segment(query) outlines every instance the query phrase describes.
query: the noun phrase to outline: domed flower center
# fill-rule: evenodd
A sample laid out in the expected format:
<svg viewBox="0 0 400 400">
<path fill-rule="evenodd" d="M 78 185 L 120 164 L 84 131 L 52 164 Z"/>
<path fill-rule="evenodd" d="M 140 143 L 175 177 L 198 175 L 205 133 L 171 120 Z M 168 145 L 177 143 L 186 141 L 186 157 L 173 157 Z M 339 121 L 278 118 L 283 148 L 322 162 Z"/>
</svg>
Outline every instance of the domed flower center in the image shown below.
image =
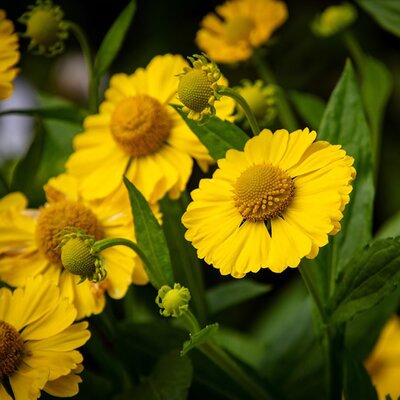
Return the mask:
<svg viewBox="0 0 400 400">
<path fill-rule="evenodd" d="M 59 40 L 58 36 L 59 28 L 59 21 L 50 9 L 38 9 L 33 11 L 27 23 L 27 30 L 26 35 L 32 39 L 35 43 L 40 44 L 46 46 L 50 46 L 54 44 Z"/>
<path fill-rule="evenodd" d="M 68 201 L 60 201 L 49 205 L 48 207 L 42 208 L 38 219 L 36 235 L 38 246 L 42 252 L 53 264 L 62 266 L 61 257 L 61 249 L 58 247 L 62 238 L 59 233 L 68 227 L 72 227 L 83 231 L 88 235 L 93 235 L 97 241 L 103 237 L 102 228 L 97 218 L 90 209 L 76 202 Z"/>
<path fill-rule="evenodd" d="M 294 183 L 288 174 L 277 167 L 267 164 L 261 164 L 252 166 L 245 170 L 237 179 L 234 188 L 234 198 L 236 207 L 244 219 L 255 222 L 274 218 L 286 210 L 290 203 L 294 195 L 295 189 Z"/>
<path fill-rule="evenodd" d="M 23 354 L 23 342 L 18 331 L 14 327 L 8 323 L 0 320 L 0 383 L 4 376 L 11 376 L 17 369 L 21 361 Z"/>
<path fill-rule="evenodd" d="M 168 113 L 167 108 L 156 99 L 146 95 L 138 95 L 126 98 L 118 103 L 111 117 L 110 125 L 112 134 L 115 140 L 128 155 L 135 157 L 145 156 L 157 151 L 169 136 L 172 126 L 172 120 Z"/>
<path fill-rule="evenodd" d="M 233 45 L 243 40 L 248 40 L 253 25 L 252 21 L 248 18 L 243 16 L 240 16 L 227 20 L 224 26 L 223 36 L 226 43 Z"/>
<path fill-rule="evenodd" d="M 180 100 L 183 104 L 191 110 L 198 112 L 202 112 L 206 108 L 210 106 L 209 101 L 213 93 L 212 85 L 215 81 L 207 76 L 207 72 L 201 69 L 193 69 L 180 77 L 180 80 L 177 93 Z"/>
</svg>

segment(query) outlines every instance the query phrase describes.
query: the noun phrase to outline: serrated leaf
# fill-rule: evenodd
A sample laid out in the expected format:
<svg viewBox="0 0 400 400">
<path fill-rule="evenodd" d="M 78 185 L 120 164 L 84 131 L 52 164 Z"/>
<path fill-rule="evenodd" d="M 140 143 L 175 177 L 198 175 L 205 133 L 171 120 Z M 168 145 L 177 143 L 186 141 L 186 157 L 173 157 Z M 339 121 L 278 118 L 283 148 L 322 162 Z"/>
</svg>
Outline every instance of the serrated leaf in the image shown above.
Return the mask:
<svg viewBox="0 0 400 400">
<path fill-rule="evenodd" d="M 213 287 L 207 291 L 206 296 L 210 313 L 215 314 L 228 308 L 242 303 L 264 294 L 272 290 L 272 286 L 264 284 L 248 279 L 241 279 L 243 280 L 229 282 Z"/>
<path fill-rule="evenodd" d="M 59 120 L 81 125 L 84 119 L 88 115 L 85 111 L 79 108 L 72 106 L 56 106 L 52 107 L 48 107 L 35 109 L 12 109 L 0 112 L 0 116 L 12 114 L 24 115 L 29 116 L 35 117 L 39 117 L 43 119 L 48 119 Z"/>
<path fill-rule="evenodd" d="M 368 0 L 356 0 L 360 7 L 370 14 L 372 18 L 374 18 L 378 24 L 388 31 L 397 36 L 400 37 L 400 2 L 395 0 L 378 0 L 374 1 Z"/>
<path fill-rule="evenodd" d="M 187 354 L 187 352 L 200 345 L 211 339 L 216 333 L 218 330 L 218 323 L 213 323 L 215 324 L 208 325 L 204 328 L 198 332 L 194 334 L 190 334 L 190 338 L 189 340 L 184 342 L 183 347 L 181 351 L 181 355 L 183 355 Z"/>
<path fill-rule="evenodd" d="M 94 73 L 100 78 L 108 69 L 114 60 L 118 53 L 131 23 L 136 10 L 136 1 L 131 0 L 114 22 L 104 38 L 96 55 L 94 66 Z"/>
<path fill-rule="evenodd" d="M 188 126 L 205 146 L 214 160 L 217 160 L 225 157 L 225 153 L 230 149 L 243 150 L 245 144 L 249 138 L 240 128 L 228 121 L 224 121 L 215 116 L 208 119 L 207 121 L 197 122 L 188 118 L 186 113 L 181 110 L 179 106 L 172 105 L 177 111 Z"/>
<path fill-rule="evenodd" d="M 357 314 L 374 306 L 395 289 L 400 278 L 400 238 L 393 238 L 375 241 L 367 248 L 360 253 L 354 255 L 353 259 L 348 263 L 339 276 L 335 292 L 329 304 L 333 321 L 339 323 L 348 321 Z"/>
<path fill-rule="evenodd" d="M 143 263 L 147 274 L 152 285 L 157 289 L 164 285 L 172 286 L 174 283 L 174 277 L 167 243 L 162 229 L 153 214 L 146 200 L 137 188 L 124 176 L 124 183 L 128 191 L 134 220 L 135 231 L 137 243 L 139 247 L 143 252 L 148 260 L 148 264 Z"/>
<path fill-rule="evenodd" d="M 347 400 L 378 400 L 378 396 L 376 391 L 367 372 L 361 362 L 353 359 L 349 353 L 346 353 L 345 359 L 344 372 L 344 398 Z"/>
<path fill-rule="evenodd" d="M 320 125 L 326 105 L 322 99 L 315 95 L 308 93 L 304 93 L 296 91 L 289 91 L 289 98 L 295 108 L 297 112 L 309 128 L 316 130 Z"/>
</svg>

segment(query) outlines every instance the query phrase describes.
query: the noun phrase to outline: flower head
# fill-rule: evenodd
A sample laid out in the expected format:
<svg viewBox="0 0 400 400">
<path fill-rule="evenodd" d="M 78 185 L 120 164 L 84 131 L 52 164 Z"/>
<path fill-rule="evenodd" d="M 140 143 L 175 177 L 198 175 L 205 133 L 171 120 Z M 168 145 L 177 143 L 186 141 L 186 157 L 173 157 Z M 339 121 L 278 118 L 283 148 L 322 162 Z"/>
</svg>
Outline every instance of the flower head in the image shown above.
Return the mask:
<svg viewBox="0 0 400 400">
<path fill-rule="evenodd" d="M 214 115 L 215 111 L 214 102 L 220 98 L 217 91 L 218 87 L 218 81 L 221 77 L 221 73 L 215 63 L 211 61 L 204 55 L 196 55 L 187 58 L 192 62 L 192 67 L 188 66 L 184 68 L 184 72 L 179 77 L 179 84 L 177 92 L 177 97 L 183 104 L 183 111 L 188 112 L 188 117 L 194 120 L 200 120 L 206 115 Z"/>
<path fill-rule="evenodd" d="M 342 3 L 344 4 L 329 7 L 324 10 L 320 15 L 315 18 L 312 25 L 312 29 L 315 34 L 319 36 L 325 37 L 334 35 L 339 32 L 343 30 L 353 23 L 357 17 L 357 10 L 352 4 L 348 3 Z"/>
<path fill-rule="evenodd" d="M 188 288 L 182 287 L 179 283 L 175 283 L 173 289 L 167 285 L 162 286 L 159 290 L 156 302 L 161 309 L 160 314 L 166 317 L 172 316 L 173 317 L 177 317 L 181 316 L 184 312 L 188 310 L 188 305 L 191 297 Z"/>
<path fill-rule="evenodd" d="M 275 103 L 275 94 L 276 90 L 273 85 L 265 85 L 260 79 L 253 83 L 247 80 L 243 80 L 240 86 L 235 88 L 241 96 L 245 99 L 258 122 L 262 127 L 273 121 L 277 114 L 277 111 Z M 236 120 L 244 120 L 246 123 L 245 115 L 241 107 L 237 106 Z"/>
<path fill-rule="evenodd" d="M 283 2 L 275 0 L 230 0 L 221 5 L 216 8 L 216 14 L 212 13 L 208 14 L 201 22 L 201 28 L 198 32 L 196 38 L 196 42 L 199 48 L 209 54 L 211 58 L 220 63 L 229 63 L 246 60 L 252 56 L 254 49 L 259 47 L 268 40 L 276 29 L 283 24 L 287 17 L 287 10 L 286 6 Z"/>
<path fill-rule="evenodd" d="M 40 391 L 43 390 L 57 397 L 69 397 L 78 394 L 78 385 L 81 380 L 77 374 L 82 370 L 82 354 L 75 349 L 81 346 L 89 339 L 90 335 L 87 322 L 73 324 L 76 317 L 76 309 L 62 296 L 58 287 L 50 281 L 39 275 L 33 279 L 28 279 L 24 288 L 18 288 L 13 292 L 5 288 L 0 288 L 0 356 L 0 399 L 13 399 L 7 391 L 11 389 L 16 400 L 35 399 L 40 398 Z"/>
<path fill-rule="evenodd" d="M 13 90 L 13 86 L 12 82 L 17 74 L 18 70 L 15 66 L 20 57 L 18 41 L 18 37 L 14 30 L 14 25 L 10 20 L 6 19 L 5 11 L 0 9 L 0 100 L 4 100 L 11 96 Z"/>
<path fill-rule="evenodd" d="M 387 398 L 386 395 L 391 395 L 394 400 L 400 393 L 399 379 L 400 373 L 400 318 L 397 316 L 393 316 L 386 324 L 383 329 L 377 343 L 372 352 L 366 361 L 366 367 L 371 377 L 373 384 L 377 390 L 379 399 L 383 400 Z"/>
<path fill-rule="evenodd" d="M 35 6 L 28 6 L 29 10 L 22 15 L 18 21 L 26 25 L 26 31 L 22 36 L 30 39 L 29 49 L 40 55 L 42 54 L 50 56 L 56 55 L 62 52 L 64 48 L 64 41 L 68 36 L 67 24 L 63 20 L 64 13 L 59 6 L 54 6 L 51 0 L 37 0 Z"/>
<path fill-rule="evenodd" d="M 328 235 L 335 235 L 340 229 L 340 222 L 345 205 L 349 202 L 349 194 L 352 189 L 351 183 L 355 175 L 353 160 L 340 147 L 321 141 L 314 142 L 317 134 L 306 129 L 288 133 L 285 129 L 274 132 L 264 130 L 246 143 L 244 151 L 230 150 L 226 153 L 226 158 L 218 161 L 218 168 L 211 179 L 202 179 L 198 188 L 191 193 L 193 199 L 182 218 L 182 222 L 188 229 L 185 236 L 198 251 L 198 256 L 220 270 L 221 274 L 240 278 L 249 272 L 256 272 L 261 268 L 268 268 L 278 273 L 289 267 L 297 267 L 302 257 L 313 258 L 317 256 L 319 248 L 328 243 Z"/>
<path fill-rule="evenodd" d="M 86 118 L 84 124 L 85 131 L 74 139 L 75 151 L 67 162 L 67 171 L 79 179 L 81 192 L 84 198 L 91 200 L 104 198 L 117 190 L 127 192 L 121 180 L 124 174 L 141 192 L 150 203 L 155 203 L 167 193 L 173 198 L 177 198 L 184 189 L 192 171 L 193 157 L 204 167 L 212 161 L 208 151 L 182 119 L 176 110 L 169 106 L 170 101 L 175 101 L 179 82 L 176 76 L 189 64 L 180 55 L 167 55 L 154 57 L 145 69 L 140 68 L 131 75 L 117 74 L 111 78 L 110 85 L 105 94 L 105 100 L 100 107 L 100 113 Z M 220 101 L 216 106 L 217 114 L 224 119 L 232 113 L 235 103 L 228 98 Z"/>
<path fill-rule="evenodd" d="M 104 250 L 101 255 L 107 268 L 107 278 L 101 281 L 105 274 L 100 257 L 87 252 L 89 241 L 78 242 L 83 236 L 97 240 L 112 237 L 124 237 L 134 241 L 131 209 L 123 204 L 121 197 L 94 203 L 85 202 L 80 196 L 77 189 L 77 181 L 71 176 L 61 175 L 56 178 L 52 178 L 46 186 L 47 204 L 38 210 L 26 210 L 26 200 L 22 194 L 11 194 L 0 200 L 0 232 L 8 232 L 0 234 L 0 279 L 12 286 L 20 286 L 24 284 L 26 277 L 42 274 L 59 284 L 62 294 L 75 304 L 80 318 L 101 312 L 105 304 L 105 291 L 113 298 L 118 299 L 123 297 L 131 283 L 143 284 L 148 282 L 142 263 L 129 249 L 121 246 Z M 92 279 L 78 284 L 84 275 Z M 71 233 L 63 239 L 63 234 L 67 228 Z M 82 232 L 78 235 L 75 231 Z M 78 258 L 84 256 L 83 260 Z"/>
</svg>

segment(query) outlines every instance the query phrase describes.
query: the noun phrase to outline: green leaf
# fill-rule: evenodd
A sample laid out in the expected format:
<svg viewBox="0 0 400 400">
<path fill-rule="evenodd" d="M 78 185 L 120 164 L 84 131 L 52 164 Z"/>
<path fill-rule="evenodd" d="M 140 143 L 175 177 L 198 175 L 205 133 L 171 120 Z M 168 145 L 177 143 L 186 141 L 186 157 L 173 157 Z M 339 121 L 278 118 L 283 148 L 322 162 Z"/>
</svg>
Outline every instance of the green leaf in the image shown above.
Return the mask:
<svg viewBox="0 0 400 400">
<path fill-rule="evenodd" d="M 115 397 L 116 400 L 129 400 L 133 399 L 150 400 L 184 400 L 188 398 L 188 392 L 192 381 L 193 373 L 193 369 L 192 364 L 189 358 L 180 356 L 177 351 L 173 351 L 162 356 L 155 366 L 150 376 L 144 379 L 144 382 Z"/>
<path fill-rule="evenodd" d="M 194 310 L 197 317 L 200 322 L 205 322 L 206 316 L 206 307 L 207 307 L 204 290 L 203 278 L 201 272 L 201 264 L 194 248 L 184 237 L 186 229 L 181 222 L 181 217 L 189 202 L 189 195 L 184 191 L 178 200 L 172 200 L 166 196 L 160 203 L 163 216 L 163 228 L 170 252 L 174 274 L 176 281 L 189 289 L 191 294 L 191 306 Z"/>
<path fill-rule="evenodd" d="M 383 224 L 379 229 L 375 236 L 378 240 L 380 238 L 391 237 L 400 236 L 400 212 L 398 212 Z"/>
<path fill-rule="evenodd" d="M 179 106 L 172 105 L 177 111 L 188 126 L 205 146 L 214 160 L 217 160 L 225 157 L 225 153 L 230 149 L 243 150 L 245 144 L 249 138 L 240 128 L 228 121 L 224 121 L 214 116 L 205 122 L 197 122 L 188 118 L 186 113 L 181 110 Z"/>
<path fill-rule="evenodd" d="M 320 125 L 324 112 L 326 105 L 322 99 L 315 95 L 308 93 L 304 93 L 296 91 L 290 91 L 288 94 L 290 100 L 294 106 L 297 112 L 310 129 L 316 130 Z"/>
<path fill-rule="evenodd" d="M 378 396 L 376 391 L 366 370 L 361 362 L 353 359 L 350 354 L 346 353 L 344 371 L 344 398 L 347 400 L 357 400 L 361 399 L 366 400 L 378 400 Z"/>
<path fill-rule="evenodd" d="M 157 290 L 163 285 L 173 286 L 174 282 L 172 267 L 167 243 L 161 227 L 154 216 L 146 200 L 137 188 L 124 176 L 124 182 L 129 194 L 130 201 L 134 220 L 135 231 L 137 243 L 139 247 L 145 255 L 148 261 L 148 265 L 144 262 L 145 269 L 150 281 Z"/>
<path fill-rule="evenodd" d="M 131 0 L 114 22 L 104 38 L 96 55 L 94 66 L 94 73 L 99 77 L 103 75 L 108 69 L 117 55 L 122 45 L 124 39 L 131 23 L 136 10 L 136 1 Z"/>
<path fill-rule="evenodd" d="M 218 323 L 213 323 L 215 324 L 208 325 L 204 328 L 198 332 L 194 334 L 190 334 L 190 338 L 189 340 L 184 342 L 183 347 L 181 351 L 181 355 L 185 355 L 187 352 L 200 345 L 206 342 L 215 335 L 218 330 Z"/>
<path fill-rule="evenodd" d="M 34 109 L 12 109 L 0 112 L 0 116 L 11 114 L 16 114 L 34 117 L 39 117 L 44 119 L 48 119 L 59 120 L 69 122 L 76 124 L 82 125 L 84 119 L 88 114 L 83 110 L 74 106 L 57 106 L 55 107 L 50 107 Z"/>
<path fill-rule="evenodd" d="M 395 35 L 400 37 L 400 2 L 396 0 L 356 0 L 360 7 L 362 8 L 374 18 L 379 25 L 388 31 Z"/>
<path fill-rule="evenodd" d="M 264 284 L 248 279 L 240 279 L 242 280 L 228 282 L 214 287 L 208 290 L 206 296 L 209 308 L 211 314 L 216 314 L 228 308 L 242 303 L 269 292 L 273 286 Z"/>
<path fill-rule="evenodd" d="M 353 258 L 342 271 L 338 278 L 335 292 L 329 304 L 333 321 L 338 323 L 345 322 L 352 318 L 357 314 L 372 307 L 378 303 L 386 296 L 391 293 L 396 289 L 400 275 L 400 238 L 390 238 L 374 242 L 367 248 L 359 254 L 355 254 Z"/>
</svg>

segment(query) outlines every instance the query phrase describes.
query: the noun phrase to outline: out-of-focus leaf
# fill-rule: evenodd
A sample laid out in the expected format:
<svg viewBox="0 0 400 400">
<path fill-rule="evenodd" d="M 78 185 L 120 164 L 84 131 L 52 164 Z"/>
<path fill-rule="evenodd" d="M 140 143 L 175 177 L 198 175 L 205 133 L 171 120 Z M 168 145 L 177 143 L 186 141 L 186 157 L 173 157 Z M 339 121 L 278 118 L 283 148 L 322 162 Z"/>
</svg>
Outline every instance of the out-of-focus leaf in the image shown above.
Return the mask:
<svg viewBox="0 0 400 400">
<path fill-rule="evenodd" d="M 186 113 L 181 110 L 179 106 L 173 105 L 182 118 L 199 139 L 206 147 L 214 161 L 225 157 L 225 153 L 230 149 L 243 150 L 245 144 L 249 137 L 238 127 L 228 121 L 224 121 L 215 116 L 206 121 L 198 122 L 188 118 Z"/>
<path fill-rule="evenodd" d="M 369 376 L 362 363 L 352 358 L 350 354 L 346 353 L 345 359 L 344 374 L 344 395 L 347 400 L 378 400 L 378 396 Z"/>
<path fill-rule="evenodd" d="M 12 114 L 16 114 L 37 117 L 44 119 L 48 119 L 59 120 L 68 122 L 76 124 L 82 124 L 84 119 L 88 114 L 83 110 L 74 106 L 61 105 L 59 106 L 49 107 L 34 109 L 12 109 L 0 112 L 0 116 Z"/>
<path fill-rule="evenodd" d="M 400 236 L 400 212 L 398 212 L 383 224 L 379 229 L 375 237 L 378 239 L 387 237 L 391 237 Z"/>
<path fill-rule="evenodd" d="M 339 323 L 347 321 L 352 318 L 357 314 L 372 307 L 381 301 L 386 296 L 394 291 L 398 284 L 400 277 L 400 238 L 389 238 L 374 242 L 366 249 L 359 253 L 355 254 L 353 258 L 339 274 L 335 292 L 330 302 L 330 311 L 332 316 L 332 320 Z"/>
<path fill-rule="evenodd" d="M 9 191 L 8 186 L 8 184 L 5 177 L 4 176 L 3 171 L 0 170 L 0 197 L 2 197 L 6 195 Z"/>
<path fill-rule="evenodd" d="M 211 314 L 215 314 L 228 308 L 262 295 L 268 292 L 272 289 L 272 286 L 264 284 L 248 279 L 243 279 L 241 280 L 228 282 L 214 287 L 208 290 L 206 295 L 209 308 Z"/>
<path fill-rule="evenodd" d="M 370 14 L 372 18 L 374 18 L 379 25 L 388 31 L 395 35 L 400 37 L 400 3 L 396 0 L 356 0 L 360 7 Z"/>
<path fill-rule="evenodd" d="M 206 314 L 206 304 L 203 279 L 201 272 L 201 265 L 194 248 L 184 237 L 185 229 L 181 222 L 181 217 L 189 202 L 188 194 L 184 191 L 178 200 L 172 200 L 166 197 L 161 201 L 161 209 L 163 216 L 163 228 L 170 252 L 174 274 L 176 281 L 189 289 L 191 294 L 191 304 L 197 317 L 200 322 L 205 322 Z"/>
<path fill-rule="evenodd" d="M 174 283 L 174 277 L 167 243 L 162 229 L 153 214 L 147 202 L 137 188 L 124 176 L 124 182 L 129 194 L 133 217 L 135 222 L 135 231 L 137 243 L 139 247 L 145 255 L 149 264 L 143 263 L 147 274 L 152 285 L 157 289 L 164 285 L 172 286 Z"/>
<path fill-rule="evenodd" d="M 181 352 L 181 355 L 185 355 L 187 352 L 200 345 L 211 339 L 215 335 L 218 330 L 218 325 L 219 324 L 215 323 L 214 324 L 208 325 L 204 328 L 198 332 L 194 334 L 190 334 L 190 339 L 187 341 L 185 341 Z"/>
<path fill-rule="evenodd" d="M 297 112 L 310 129 L 316 130 L 320 125 L 326 105 L 322 99 L 315 95 L 308 93 L 304 93 L 296 91 L 289 91 L 289 97 Z"/>
<path fill-rule="evenodd" d="M 95 74 L 99 77 L 105 73 L 108 69 L 117 55 L 122 45 L 124 39 L 131 23 L 136 10 L 136 1 L 131 0 L 114 22 L 104 38 L 97 53 L 95 60 L 94 69 Z"/>
<path fill-rule="evenodd" d="M 192 364 L 189 358 L 184 356 L 180 356 L 177 351 L 173 351 L 162 356 L 155 366 L 150 376 L 141 383 L 131 388 L 127 391 L 115 397 L 116 400 L 140 399 L 147 400 L 187 400 L 189 388 L 192 382 L 193 370 Z"/>
</svg>

